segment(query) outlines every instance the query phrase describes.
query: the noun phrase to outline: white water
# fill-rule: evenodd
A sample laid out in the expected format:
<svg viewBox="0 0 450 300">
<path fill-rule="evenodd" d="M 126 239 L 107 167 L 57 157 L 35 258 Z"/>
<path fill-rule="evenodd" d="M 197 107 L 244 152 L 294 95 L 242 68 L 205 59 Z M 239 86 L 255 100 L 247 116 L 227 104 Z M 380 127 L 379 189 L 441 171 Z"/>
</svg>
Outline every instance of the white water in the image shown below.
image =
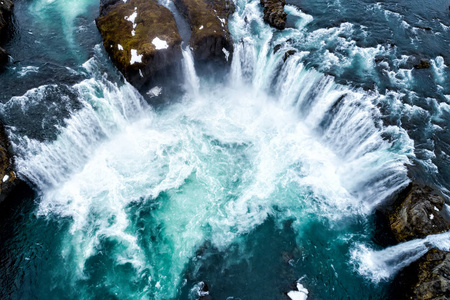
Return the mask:
<svg viewBox="0 0 450 300">
<path fill-rule="evenodd" d="M 304 67 L 302 57 L 305 53 L 296 53 L 283 62 L 284 53 L 293 48 L 286 43 L 275 54 L 272 47 L 289 39 L 289 30 L 282 36 L 274 36 L 274 31 L 262 22 L 261 10 L 257 1 L 248 4 L 237 1 L 237 12 L 229 22 L 236 43 L 228 83 L 201 85 L 189 49 L 183 52 L 186 94 L 180 102 L 155 113 L 129 84 L 118 86 L 97 72 L 98 57 L 94 57 L 83 66 L 91 77 L 72 87 L 79 95 L 83 108 L 72 113 L 55 141 L 43 143 L 23 137 L 15 146 L 21 155 L 17 160 L 20 175 L 34 183 L 41 193 L 38 215 L 49 217 L 66 217 L 72 220 L 62 254 L 78 271 L 73 281 L 84 277 L 86 261 L 98 252 L 105 240 L 116 240 L 122 247 L 113 254 L 116 265 L 132 264 L 136 277 L 148 276 L 148 285 L 138 296 L 149 295 L 157 299 L 174 298 L 177 294 L 183 270 L 198 248 L 208 239 L 218 249 L 224 249 L 261 224 L 270 216 L 278 217 L 277 223 L 293 218 L 298 235 L 310 216 L 331 221 L 367 214 L 395 191 L 408 183 L 405 166 L 411 153 L 412 143 L 400 128 L 382 126 L 375 103 L 383 96 L 336 84 L 333 78 Z M 146 246 L 143 241 L 150 238 L 139 233 L 148 229 L 138 223 L 133 209 L 142 210 L 152 206 L 150 217 L 152 230 L 160 229 L 155 241 Z M 36 90 L 10 101 L 36 100 Z M 395 146 L 384 139 L 384 134 L 395 139 Z M 129 296 L 117 286 L 116 293 Z"/>
</svg>

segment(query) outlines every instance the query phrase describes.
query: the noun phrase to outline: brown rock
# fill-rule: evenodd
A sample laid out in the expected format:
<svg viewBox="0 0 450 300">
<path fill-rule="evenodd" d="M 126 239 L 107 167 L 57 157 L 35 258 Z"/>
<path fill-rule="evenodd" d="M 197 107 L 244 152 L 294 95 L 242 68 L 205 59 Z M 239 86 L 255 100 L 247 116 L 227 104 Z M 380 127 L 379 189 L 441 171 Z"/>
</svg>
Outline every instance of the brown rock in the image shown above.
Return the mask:
<svg viewBox="0 0 450 300">
<path fill-rule="evenodd" d="M 234 10 L 233 2 L 229 0 L 175 0 L 175 4 L 180 11 L 186 18 L 190 26 L 192 33 L 190 40 L 190 45 L 193 50 L 194 58 L 198 60 L 212 60 L 231 61 L 231 57 L 233 50 L 233 42 L 228 27 L 228 17 Z"/>
<path fill-rule="evenodd" d="M 445 201 L 444 198 L 430 187 L 421 187 L 417 184 L 413 184 L 408 187 L 409 190 L 405 199 L 399 199 L 397 206 L 388 218 L 391 229 L 398 243 L 418 238 L 423 238 L 431 234 L 435 234 L 444 232 L 450 230 L 450 222 L 445 218 L 449 218 L 443 210 Z"/>
<path fill-rule="evenodd" d="M 397 278 L 399 279 L 407 280 L 406 285 L 402 287 L 404 293 L 396 296 L 396 299 L 421 299 L 425 300 L 434 299 L 450 299 L 450 252 L 437 249 L 432 249 L 425 254 L 425 255 L 402 271 Z"/>
<path fill-rule="evenodd" d="M 102 36 L 104 46 L 112 60 L 128 81 L 138 88 L 152 79 L 158 73 L 166 70 L 180 61 L 181 57 L 181 40 L 174 17 L 168 9 L 160 5 L 154 0 L 130 0 L 126 3 L 114 0 L 102 0 L 100 9 L 101 15 L 96 21 L 99 30 Z"/>
<path fill-rule="evenodd" d="M 271 26 L 281 30 L 285 29 L 287 14 L 284 10 L 284 7 L 286 3 L 285 0 L 259 0 L 264 9 L 264 21 L 270 24 Z"/>
<path fill-rule="evenodd" d="M 417 69 L 426 69 L 430 68 L 431 65 L 430 65 L 429 61 L 423 60 L 421 60 L 418 64 L 414 65 L 414 68 Z"/>
</svg>

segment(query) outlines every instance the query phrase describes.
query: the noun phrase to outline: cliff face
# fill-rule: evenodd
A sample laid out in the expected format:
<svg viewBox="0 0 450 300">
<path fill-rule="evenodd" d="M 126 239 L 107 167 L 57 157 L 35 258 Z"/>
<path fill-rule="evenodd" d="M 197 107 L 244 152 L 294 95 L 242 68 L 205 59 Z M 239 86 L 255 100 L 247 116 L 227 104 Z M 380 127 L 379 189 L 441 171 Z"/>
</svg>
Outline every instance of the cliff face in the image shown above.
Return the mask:
<svg viewBox="0 0 450 300">
<path fill-rule="evenodd" d="M 228 18 L 230 14 L 234 12 L 234 6 L 232 1 L 228 0 L 175 0 L 175 4 L 179 10 L 186 18 L 192 31 L 190 42 L 194 54 L 194 58 L 198 60 L 212 60 L 231 61 L 233 49 L 233 42 L 228 27 Z"/>
<path fill-rule="evenodd" d="M 131 0 L 127 2 L 112 0 L 101 0 L 100 16 L 97 20 L 97 26 L 102 36 L 104 46 L 116 66 L 130 83 L 138 88 L 150 80 L 158 73 L 177 63 L 181 58 L 181 40 L 174 17 L 168 9 L 160 5 L 154 0 Z"/>
</svg>

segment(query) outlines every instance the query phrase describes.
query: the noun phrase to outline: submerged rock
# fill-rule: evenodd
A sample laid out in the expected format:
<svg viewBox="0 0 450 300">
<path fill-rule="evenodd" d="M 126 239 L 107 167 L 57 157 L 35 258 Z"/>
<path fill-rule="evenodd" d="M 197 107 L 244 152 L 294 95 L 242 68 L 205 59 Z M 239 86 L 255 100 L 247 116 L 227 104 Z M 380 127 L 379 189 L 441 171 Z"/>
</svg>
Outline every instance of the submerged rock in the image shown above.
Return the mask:
<svg viewBox="0 0 450 300">
<path fill-rule="evenodd" d="M 414 65 L 414 68 L 417 69 L 426 69 L 430 68 L 431 65 L 430 65 L 429 61 L 423 60 L 422 59 L 419 63 Z"/>
<path fill-rule="evenodd" d="M 233 42 L 228 27 L 228 18 L 230 14 L 234 12 L 234 6 L 232 1 L 228 0 L 175 0 L 175 4 L 180 11 L 186 18 L 192 31 L 190 41 L 190 45 L 193 50 L 194 58 L 198 60 L 211 60 L 231 61 L 231 57 L 233 52 Z"/>
<path fill-rule="evenodd" d="M 178 32 L 175 20 L 171 12 L 163 6 L 158 4 L 155 0 L 130 0 L 126 2 L 114 0 L 101 0 L 100 15 L 96 22 L 103 39 L 103 45 L 116 66 L 130 83 L 139 88 L 144 84 L 150 81 L 157 73 L 166 71 L 181 60 L 181 38 Z"/>
<path fill-rule="evenodd" d="M 9 150 L 10 146 L 8 138 L 5 131 L 4 127 L 0 122 L 0 181 L 1 179 L 0 188 L 0 203 L 4 201 L 6 197 L 10 194 L 17 185 L 19 181 L 16 176 L 13 169 L 13 157 Z"/>
<path fill-rule="evenodd" d="M 285 29 L 286 22 L 287 18 L 287 13 L 283 11 L 286 3 L 285 0 L 259 0 L 264 9 L 264 21 L 270 24 L 271 26 L 281 30 Z"/>
<path fill-rule="evenodd" d="M 398 243 L 418 238 L 423 238 L 431 234 L 436 234 L 450 230 L 450 222 L 445 218 L 449 218 L 444 210 L 445 199 L 433 189 L 429 187 L 421 187 L 416 184 L 411 184 L 408 188 L 406 198 L 397 200 L 397 205 L 393 212 L 389 214 L 389 223 L 393 234 Z"/>
</svg>

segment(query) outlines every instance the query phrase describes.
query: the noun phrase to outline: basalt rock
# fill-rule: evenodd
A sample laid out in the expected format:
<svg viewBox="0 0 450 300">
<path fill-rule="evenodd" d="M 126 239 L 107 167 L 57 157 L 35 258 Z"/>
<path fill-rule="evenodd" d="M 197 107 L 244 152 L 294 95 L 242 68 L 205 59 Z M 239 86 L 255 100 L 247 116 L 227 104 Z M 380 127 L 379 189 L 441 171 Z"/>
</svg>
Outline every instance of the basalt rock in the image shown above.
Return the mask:
<svg viewBox="0 0 450 300">
<path fill-rule="evenodd" d="M 13 169 L 14 162 L 10 150 L 10 144 L 3 125 L 0 122 L 0 181 L 0 203 L 4 201 L 7 196 L 12 192 L 19 182 L 17 178 Z"/>
<path fill-rule="evenodd" d="M 445 199 L 436 191 L 429 187 L 421 187 L 416 184 L 412 184 L 408 187 L 406 198 L 397 200 L 396 208 L 389 215 L 389 222 L 391 230 L 398 242 L 402 242 L 418 238 L 423 238 L 431 234 L 435 234 L 444 232 L 450 230 L 450 223 L 444 208 Z"/>
<path fill-rule="evenodd" d="M 234 6 L 232 1 L 228 0 L 175 0 L 175 4 L 179 10 L 186 18 L 192 31 L 190 41 L 190 45 L 193 50 L 195 60 L 213 60 L 226 61 L 230 62 L 233 50 L 233 42 L 228 27 L 228 18 L 230 14 L 234 12 Z"/>
<path fill-rule="evenodd" d="M 102 36 L 104 46 L 113 62 L 131 84 L 138 88 L 152 80 L 156 75 L 178 64 L 181 58 L 181 38 L 178 32 L 175 20 L 171 12 L 163 6 L 158 4 L 155 0 L 130 0 L 126 2 L 114 0 L 101 0 L 100 15 L 96 20 L 97 26 Z"/>
<path fill-rule="evenodd" d="M 285 0 L 259 0 L 264 9 L 264 21 L 270 24 L 271 26 L 281 30 L 285 29 L 286 22 L 287 18 L 287 13 L 283 11 L 286 3 Z"/>
</svg>

